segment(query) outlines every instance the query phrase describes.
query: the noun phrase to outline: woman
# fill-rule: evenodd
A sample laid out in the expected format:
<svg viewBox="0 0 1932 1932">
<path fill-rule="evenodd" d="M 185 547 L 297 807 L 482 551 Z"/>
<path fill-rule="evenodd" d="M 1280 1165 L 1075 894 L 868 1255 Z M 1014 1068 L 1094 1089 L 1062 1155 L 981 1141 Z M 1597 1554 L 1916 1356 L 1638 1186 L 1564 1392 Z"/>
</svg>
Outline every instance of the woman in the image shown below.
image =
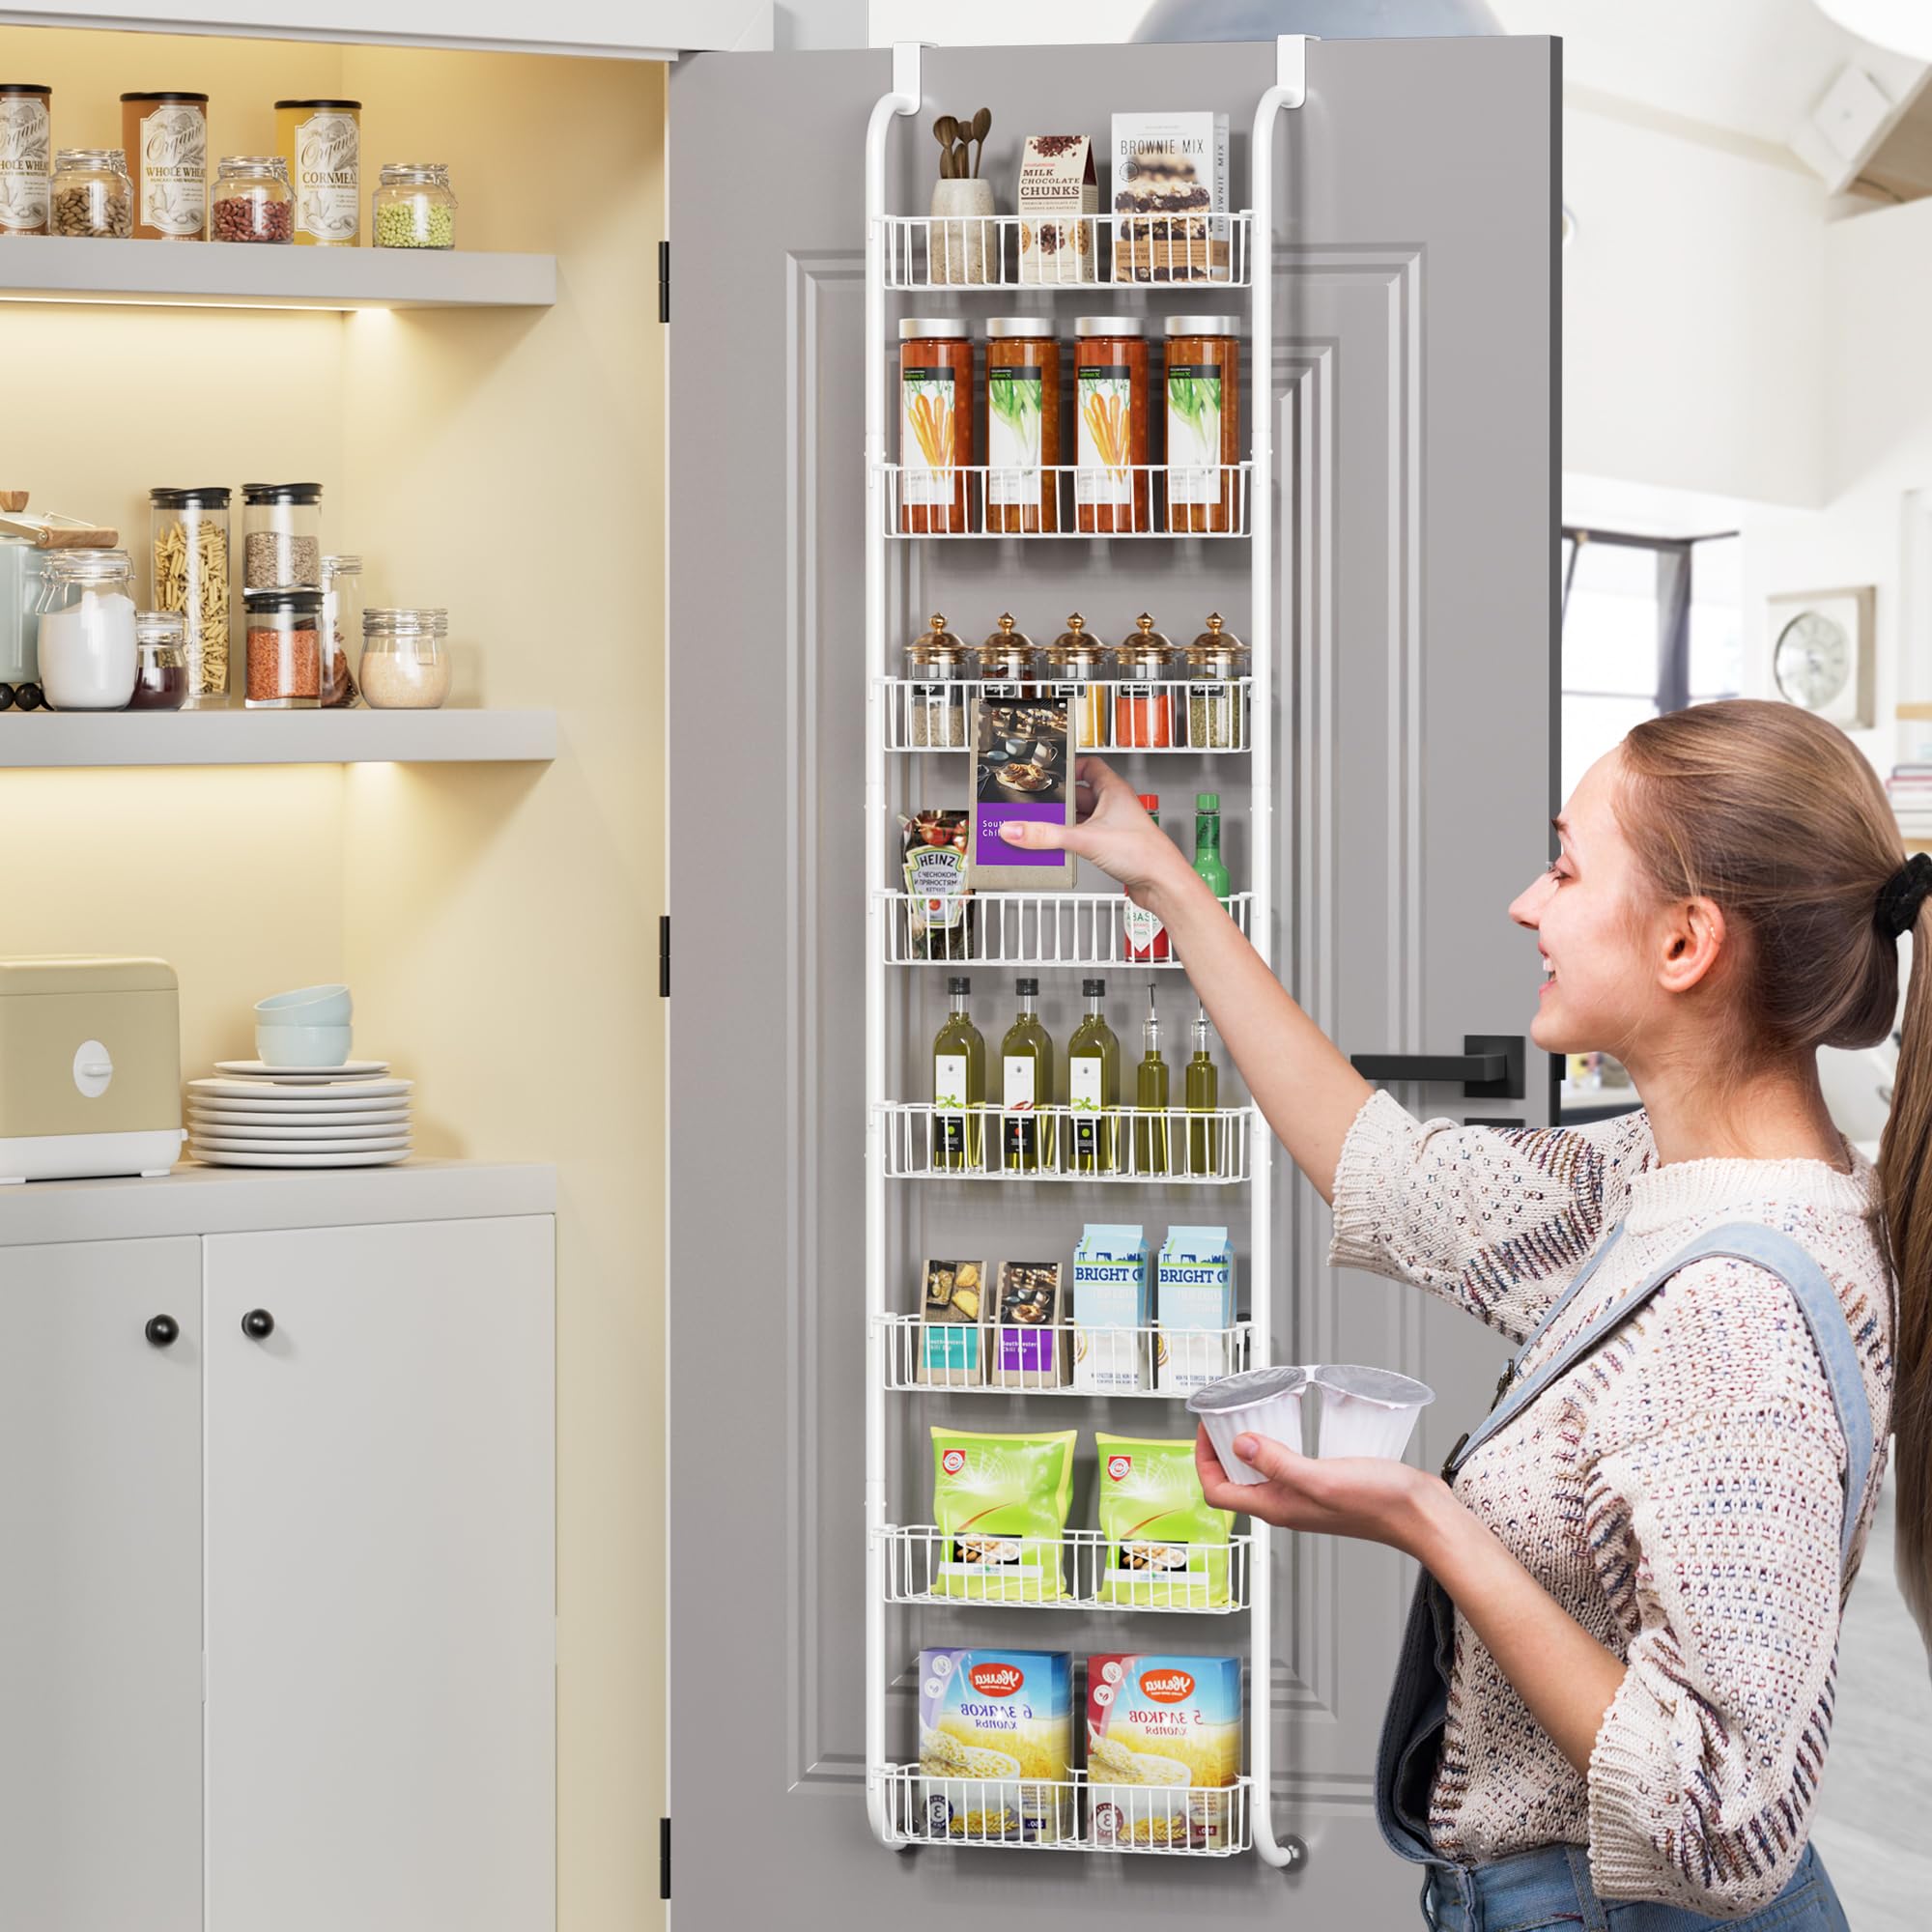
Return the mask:
<svg viewBox="0 0 1932 1932">
<path fill-rule="evenodd" d="M 1927 1335 L 1932 1198 L 1918 1200 L 1932 1129 L 1932 972 L 1914 977 L 1889 1123 L 1876 1172 L 1835 1132 L 1819 1092 L 1814 1050 L 1877 1043 L 1897 1014 L 1897 948 L 1932 889 L 1932 859 L 1908 863 L 1874 774 L 1841 733 L 1792 706 L 1734 700 L 1647 721 L 1587 773 L 1556 825 L 1561 853 L 1509 910 L 1537 942 L 1547 969 L 1531 1037 L 1548 1052 L 1611 1051 L 1631 1069 L 1644 1110 L 1582 1130 L 1495 1131 L 1416 1121 L 1366 1082 L 1288 996 L 1120 779 L 1093 759 L 1082 766 L 1083 822 L 1015 837 L 1091 858 L 1163 920 L 1258 1106 L 1335 1213 L 1331 1260 L 1430 1289 L 1523 1346 L 1499 1406 L 1438 1477 L 1382 1459 L 1316 1460 L 1252 1436 L 1235 1446 L 1269 1477 L 1262 1488 L 1229 1484 L 1203 1436 L 1199 1460 L 1208 1500 L 1287 1527 L 1386 1542 L 1425 1566 L 1378 1764 L 1378 1816 L 1392 1849 L 1423 1865 L 1427 1922 L 1463 1932 L 1565 1924 L 1656 1932 L 1724 1923 L 1822 1932 L 1846 1920 L 1807 1836 L 1832 1721 L 1839 1616 L 1881 1478 L 1899 1350 L 1900 1577 L 1922 1625 L 1932 1597 L 1927 1513 L 1932 1402 Z"/>
</svg>

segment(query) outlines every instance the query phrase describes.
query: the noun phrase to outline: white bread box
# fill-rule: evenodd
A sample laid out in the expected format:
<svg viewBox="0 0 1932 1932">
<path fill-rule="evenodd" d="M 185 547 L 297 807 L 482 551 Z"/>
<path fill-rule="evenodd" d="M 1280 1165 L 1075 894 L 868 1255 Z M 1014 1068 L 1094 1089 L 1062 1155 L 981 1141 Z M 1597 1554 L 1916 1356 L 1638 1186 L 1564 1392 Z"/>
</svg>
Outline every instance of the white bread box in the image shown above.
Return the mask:
<svg viewBox="0 0 1932 1932">
<path fill-rule="evenodd" d="M 178 981 L 172 967 L 157 959 L 47 956 L 0 959 L 0 1183 L 49 1179 L 167 1173 L 180 1156 L 182 1139 Z"/>
</svg>

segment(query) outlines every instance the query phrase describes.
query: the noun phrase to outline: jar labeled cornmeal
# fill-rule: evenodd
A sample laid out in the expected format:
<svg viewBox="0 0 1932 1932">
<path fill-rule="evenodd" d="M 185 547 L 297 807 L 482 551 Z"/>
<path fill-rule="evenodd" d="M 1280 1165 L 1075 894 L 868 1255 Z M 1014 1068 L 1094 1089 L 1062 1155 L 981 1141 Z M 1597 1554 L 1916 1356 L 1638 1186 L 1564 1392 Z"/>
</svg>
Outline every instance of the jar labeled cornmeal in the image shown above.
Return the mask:
<svg viewBox="0 0 1932 1932">
<path fill-rule="evenodd" d="M 1165 373 L 1167 529 L 1196 533 L 1225 533 L 1237 526 L 1239 473 L 1239 389 L 1238 318 L 1181 315 L 1167 318 Z"/>
<path fill-rule="evenodd" d="M 354 246 L 360 241 L 359 100 L 320 99 L 277 100 L 277 141 L 295 194 L 294 239 L 298 245 Z"/>
</svg>

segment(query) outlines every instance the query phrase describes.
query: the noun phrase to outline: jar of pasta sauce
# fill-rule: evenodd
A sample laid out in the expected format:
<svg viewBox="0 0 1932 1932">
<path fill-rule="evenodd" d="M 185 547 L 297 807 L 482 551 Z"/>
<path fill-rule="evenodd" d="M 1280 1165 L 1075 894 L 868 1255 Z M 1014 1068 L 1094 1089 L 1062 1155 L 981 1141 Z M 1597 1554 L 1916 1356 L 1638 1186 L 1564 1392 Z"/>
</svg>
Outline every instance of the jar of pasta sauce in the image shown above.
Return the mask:
<svg viewBox="0 0 1932 1932">
<path fill-rule="evenodd" d="M 1238 318 L 1180 315 L 1166 319 L 1165 369 L 1167 529 L 1196 533 L 1225 533 L 1241 527 L 1240 485 Z"/>
<path fill-rule="evenodd" d="M 1057 467 L 1061 464 L 1061 350 L 1047 320 L 1035 317 L 991 318 L 986 325 L 986 528 L 1009 534 L 1052 533 L 1059 528 Z"/>
<path fill-rule="evenodd" d="M 1172 694 L 1168 683 L 1174 659 L 1170 639 L 1153 629 L 1151 616 L 1143 612 L 1134 631 L 1116 651 L 1113 746 L 1118 749 L 1168 749 L 1174 742 Z"/>
<path fill-rule="evenodd" d="M 923 317 L 900 320 L 900 367 L 899 530 L 916 534 L 963 534 L 969 530 L 969 470 L 973 457 L 974 350 L 963 319 Z"/>
<path fill-rule="evenodd" d="M 1092 316 L 1076 318 L 1075 399 L 1076 403 L 1076 452 L 1075 497 L 1078 529 L 1083 533 L 1134 533 L 1150 531 L 1148 465 L 1149 451 L 1150 363 L 1145 323 L 1136 317 Z"/>
</svg>

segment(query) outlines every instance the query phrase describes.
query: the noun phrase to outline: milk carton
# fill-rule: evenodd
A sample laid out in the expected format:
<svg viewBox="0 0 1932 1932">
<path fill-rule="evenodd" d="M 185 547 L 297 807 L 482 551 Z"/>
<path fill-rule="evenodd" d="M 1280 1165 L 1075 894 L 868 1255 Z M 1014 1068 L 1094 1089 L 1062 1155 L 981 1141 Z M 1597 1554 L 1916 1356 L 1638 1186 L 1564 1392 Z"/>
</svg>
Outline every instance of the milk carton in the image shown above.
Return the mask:
<svg viewBox="0 0 1932 1932">
<path fill-rule="evenodd" d="M 1074 1387 L 1094 1392 L 1141 1391 L 1152 1387 L 1148 1329 L 1151 1321 L 1150 1295 L 1150 1256 L 1144 1229 L 1138 1225 L 1087 1224 L 1072 1263 Z"/>
<path fill-rule="evenodd" d="M 1235 1262 L 1225 1227 L 1172 1226 L 1159 1254 L 1157 1279 L 1156 1387 L 1161 1391 L 1186 1394 L 1234 1371 Z"/>
</svg>

